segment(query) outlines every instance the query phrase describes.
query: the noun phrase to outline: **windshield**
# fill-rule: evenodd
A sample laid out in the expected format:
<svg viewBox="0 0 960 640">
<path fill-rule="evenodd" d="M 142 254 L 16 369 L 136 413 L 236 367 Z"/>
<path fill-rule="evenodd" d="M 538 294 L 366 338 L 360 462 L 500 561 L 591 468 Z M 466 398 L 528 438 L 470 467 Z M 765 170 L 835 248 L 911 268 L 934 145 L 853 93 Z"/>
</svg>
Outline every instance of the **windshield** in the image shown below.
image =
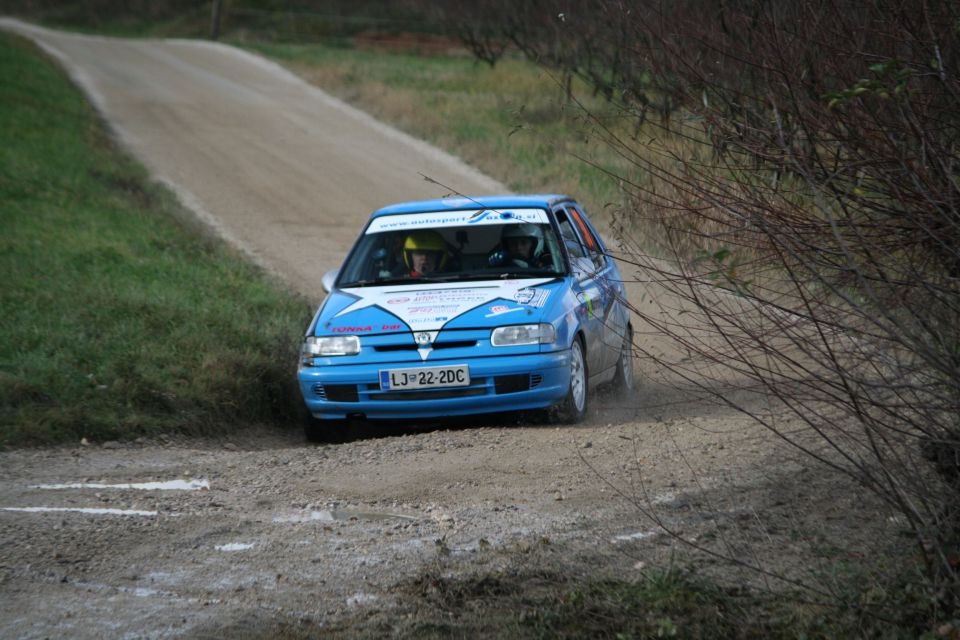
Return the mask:
<svg viewBox="0 0 960 640">
<path fill-rule="evenodd" d="M 380 217 L 373 221 L 342 268 L 338 285 L 343 288 L 362 286 L 373 286 L 414 281 L 464 281 L 489 279 L 561 276 L 566 272 L 557 240 L 544 211 L 527 209 L 514 212 L 495 212 L 492 216 L 486 211 L 413 214 Z"/>
</svg>

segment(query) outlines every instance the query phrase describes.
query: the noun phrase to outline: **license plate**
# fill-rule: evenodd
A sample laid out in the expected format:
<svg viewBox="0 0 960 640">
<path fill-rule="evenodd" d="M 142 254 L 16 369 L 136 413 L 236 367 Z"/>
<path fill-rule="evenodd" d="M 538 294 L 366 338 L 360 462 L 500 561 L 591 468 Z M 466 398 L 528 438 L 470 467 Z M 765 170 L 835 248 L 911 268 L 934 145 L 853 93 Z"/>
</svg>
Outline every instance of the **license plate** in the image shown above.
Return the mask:
<svg viewBox="0 0 960 640">
<path fill-rule="evenodd" d="M 379 370 L 381 390 L 412 389 L 455 387 L 466 386 L 470 384 L 470 378 L 468 365 L 452 365 L 448 366 L 420 367 L 397 369 Z"/>
</svg>

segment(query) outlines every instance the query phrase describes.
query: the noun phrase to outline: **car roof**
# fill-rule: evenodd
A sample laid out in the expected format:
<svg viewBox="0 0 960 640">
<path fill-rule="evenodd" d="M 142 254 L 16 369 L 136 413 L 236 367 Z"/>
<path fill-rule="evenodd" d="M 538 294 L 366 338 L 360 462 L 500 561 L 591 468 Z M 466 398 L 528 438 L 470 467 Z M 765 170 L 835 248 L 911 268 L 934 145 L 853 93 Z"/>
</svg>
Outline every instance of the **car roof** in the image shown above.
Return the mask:
<svg viewBox="0 0 960 640">
<path fill-rule="evenodd" d="M 405 202 L 386 206 L 374 212 L 373 217 L 393 214 L 460 210 L 469 209 L 541 208 L 549 208 L 558 202 L 574 200 L 568 196 L 556 194 L 526 194 L 521 195 L 481 196 L 474 197 L 470 196 Z"/>
</svg>

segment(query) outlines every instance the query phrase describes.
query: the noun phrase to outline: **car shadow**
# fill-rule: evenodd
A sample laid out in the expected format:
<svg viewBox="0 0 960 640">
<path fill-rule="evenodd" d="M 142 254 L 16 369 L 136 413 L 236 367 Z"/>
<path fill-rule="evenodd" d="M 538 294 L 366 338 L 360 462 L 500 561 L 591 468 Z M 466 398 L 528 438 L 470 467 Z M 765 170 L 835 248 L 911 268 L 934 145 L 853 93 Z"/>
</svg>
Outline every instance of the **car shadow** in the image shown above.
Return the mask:
<svg viewBox="0 0 960 640">
<path fill-rule="evenodd" d="M 464 416 L 451 416 L 428 419 L 390 420 L 368 420 L 356 419 L 349 421 L 348 425 L 333 433 L 326 444 L 343 444 L 360 441 L 424 434 L 441 431 L 464 431 L 486 428 L 490 429 L 529 428 L 579 428 L 589 425 L 589 420 L 581 424 L 560 423 L 552 421 L 546 410 L 534 411 L 506 412 Z"/>
</svg>

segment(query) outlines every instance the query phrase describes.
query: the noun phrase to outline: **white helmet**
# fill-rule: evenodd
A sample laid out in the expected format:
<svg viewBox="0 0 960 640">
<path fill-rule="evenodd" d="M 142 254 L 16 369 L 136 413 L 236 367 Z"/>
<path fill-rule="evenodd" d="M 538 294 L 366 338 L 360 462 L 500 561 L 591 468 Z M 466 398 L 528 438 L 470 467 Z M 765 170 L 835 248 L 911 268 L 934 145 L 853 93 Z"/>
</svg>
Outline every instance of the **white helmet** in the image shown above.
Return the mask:
<svg viewBox="0 0 960 640">
<path fill-rule="evenodd" d="M 529 223 L 521 223 L 519 224 L 510 224 L 505 226 L 501 234 L 501 242 L 505 247 L 507 238 L 528 238 L 532 240 L 534 244 L 532 254 L 533 258 L 538 258 L 542 255 L 544 248 L 544 235 L 542 230 L 539 226 Z"/>
</svg>

